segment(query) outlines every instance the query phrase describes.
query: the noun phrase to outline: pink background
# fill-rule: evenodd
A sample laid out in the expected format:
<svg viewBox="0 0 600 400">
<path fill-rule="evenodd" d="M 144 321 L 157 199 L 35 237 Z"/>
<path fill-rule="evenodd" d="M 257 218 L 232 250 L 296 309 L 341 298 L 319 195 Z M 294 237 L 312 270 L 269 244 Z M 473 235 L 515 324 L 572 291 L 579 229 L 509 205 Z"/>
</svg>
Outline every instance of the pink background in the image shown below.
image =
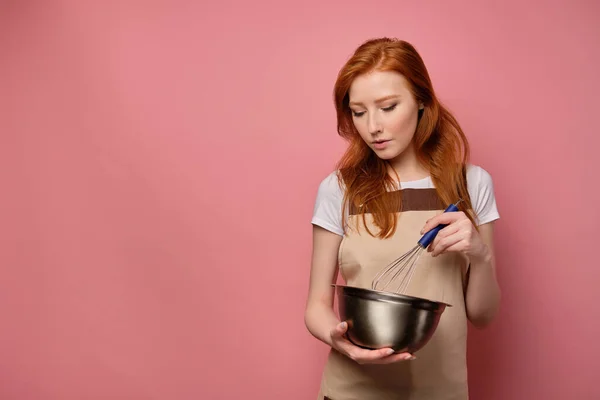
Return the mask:
<svg viewBox="0 0 600 400">
<path fill-rule="evenodd" d="M 493 174 L 502 218 L 497 227 L 499 275 L 503 292 L 502 311 L 493 326 L 470 337 L 470 373 L 473 399 L 600 399 L 598 293 L 600 274 L 596 254 L 600 213 L 598 138 L 600 3 L 591 1 L 550 1 L 542 8 L 525 1 L 507 1 L 495 5 L 474 1 L 211 2 L 208 6 L 194 1 L 105 2 L 4 0 L 0 8 L 0 218 L 0 399 L 312 399 L 316 392 L 327 348 L 309 335 L 302 322 L 309 270 L 312 207 L 318 183 L 331 170 L 344 145 L 336 134 L 331 92 L 336 72 L 357 45 L 368 38 L 387 34 L 413 41 L 425 59 L 441 99 L 456 113 L 471 139 L 474 161 Z"/>
</svg>

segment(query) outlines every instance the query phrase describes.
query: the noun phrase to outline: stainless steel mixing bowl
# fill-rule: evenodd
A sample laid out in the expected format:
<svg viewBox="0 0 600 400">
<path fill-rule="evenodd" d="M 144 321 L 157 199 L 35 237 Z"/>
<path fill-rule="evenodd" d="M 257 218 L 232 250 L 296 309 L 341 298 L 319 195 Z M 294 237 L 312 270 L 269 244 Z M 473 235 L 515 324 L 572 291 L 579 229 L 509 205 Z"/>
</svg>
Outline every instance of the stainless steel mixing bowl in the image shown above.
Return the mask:
<svg viewBox="0 0 600 400">
<path fill-rule="evenodd" d="M 338 308 L 341 320 L 348 323 L 347 338 L 355 345 L 369 349 L 376 349 L 389 347 L 398 352 L 407 352 L 414 353 L 424 347 L 431 338 L 437 328 L 441 316 L 448 304 L 415 297 L 366 289 L 343 285 L 333 285 L 336 289 L 338 300 Z"/>
</svg>

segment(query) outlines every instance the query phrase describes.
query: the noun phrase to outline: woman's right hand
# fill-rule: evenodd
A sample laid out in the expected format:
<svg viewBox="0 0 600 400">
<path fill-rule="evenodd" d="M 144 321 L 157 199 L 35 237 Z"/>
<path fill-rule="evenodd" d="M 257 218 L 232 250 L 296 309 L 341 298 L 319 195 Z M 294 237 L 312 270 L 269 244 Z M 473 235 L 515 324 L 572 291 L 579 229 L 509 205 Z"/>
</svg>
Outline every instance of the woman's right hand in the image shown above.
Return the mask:
<svg viewBox="0 0 600 400">
<path fill-rule="evenodd" d="M 412 360 L 416 358 L 411 353 L 401 353 L 395 354 L 393 349 L 389 348 L 385 348 L 373 350 L 364 349 L 353 344 L 344 336 L 348 328 L 348 324 L 344 321 L 337 325 L 330 333 L 331 339 L 331 344 L 333 348 L 360 364 L 387 364 L 405 360 Z"/>
</svg>

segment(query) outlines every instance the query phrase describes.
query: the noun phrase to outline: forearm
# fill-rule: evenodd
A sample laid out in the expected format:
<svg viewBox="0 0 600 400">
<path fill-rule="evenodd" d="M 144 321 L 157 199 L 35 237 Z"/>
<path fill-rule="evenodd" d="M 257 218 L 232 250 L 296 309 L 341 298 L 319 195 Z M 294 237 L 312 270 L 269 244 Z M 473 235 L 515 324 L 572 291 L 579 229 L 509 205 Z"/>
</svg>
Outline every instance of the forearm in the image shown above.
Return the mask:
<svg viewBox="0 0 600 400">
<path fill-rule="evenodd" d="M 331 332 L 340 322 L 333 310 L 332 307 L 322 302 L 319 301 L 307 307 L 305 314 L 305 323 L 308 330 L 314 337 L 331 346 Z"/>
<path fill-rule="evenodd" d="M 482 260 L 473 260 L 470 266 L 470 273 L 466 296 L 466 300 L 467 314 L 470 321 L 477 327 L 483 328 L 492 321 L 498 311 L 500 300 L 500 289 L 496 278 L 495 265 L 493 256 L 489 255 Z"/>
</svg>

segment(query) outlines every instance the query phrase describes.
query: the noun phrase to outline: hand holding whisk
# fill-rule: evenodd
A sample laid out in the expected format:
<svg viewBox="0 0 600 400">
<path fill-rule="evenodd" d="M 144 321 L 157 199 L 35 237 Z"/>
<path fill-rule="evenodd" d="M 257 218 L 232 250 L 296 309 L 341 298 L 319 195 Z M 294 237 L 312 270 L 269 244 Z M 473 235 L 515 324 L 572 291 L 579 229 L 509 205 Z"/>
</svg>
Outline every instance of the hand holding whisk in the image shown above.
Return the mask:
<svg viewBox="0 0 600 400">
<path fill-rule="evenodd" d="M 383 291 L 391 291 L 395 293 L 404 293 L 410 282 L 413 276 L 417 262 L 423 250 L 427 248 L 435 238 L 439 231 L 448 225 L 441 224 L 424 234 L 415 247 L 396 259 L 376 275 L 372 282 L 372 289 Z M 452 204 L 443 212 L 455 212 L 459 210 L 457 206 L 461 201 L 460 199 L 456 204 Z M 395 290 L 387 290 L 388 287 L 395 284 L 397 279 L 406 269 L 406 273 L 402 277 L 398 283 Z"/>
</svg>

